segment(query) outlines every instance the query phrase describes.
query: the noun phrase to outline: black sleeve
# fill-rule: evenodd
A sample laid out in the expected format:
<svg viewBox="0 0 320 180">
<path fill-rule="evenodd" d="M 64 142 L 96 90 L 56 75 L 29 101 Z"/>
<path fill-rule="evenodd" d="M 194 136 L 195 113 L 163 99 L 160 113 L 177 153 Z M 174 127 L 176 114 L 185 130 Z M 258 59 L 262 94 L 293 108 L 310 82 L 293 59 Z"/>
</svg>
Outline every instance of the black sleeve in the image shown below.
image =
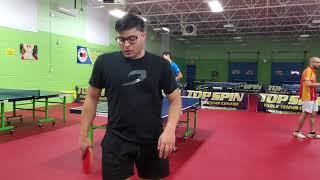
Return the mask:
<svg viewBox="0 0 320 180">
<path fill-rule="evenodd" d="M 101 89 L 104 88 L 105 84 L 104 76 L 103 59 L 104 61 L 103 55 L 100 55 L 97 59 L 95 63 L 94 64 L 90 80 L 89 79 L 89 84 L 94 87 L 97 88 Z"/>
<path fill-rule="evenodd" d="M 160 86 L 162 90 L 163 90 L 165 94 L 171 94 L 174 90 L 178 88 L 177 83 L 175 79 L 174 75 L 170 67 L 170 63 L 168 62 L 166 62 L 162 64 L 162 72 L 160 80 Z M 165 61 L 164 59 L 163 61 Z"/>
</svg>

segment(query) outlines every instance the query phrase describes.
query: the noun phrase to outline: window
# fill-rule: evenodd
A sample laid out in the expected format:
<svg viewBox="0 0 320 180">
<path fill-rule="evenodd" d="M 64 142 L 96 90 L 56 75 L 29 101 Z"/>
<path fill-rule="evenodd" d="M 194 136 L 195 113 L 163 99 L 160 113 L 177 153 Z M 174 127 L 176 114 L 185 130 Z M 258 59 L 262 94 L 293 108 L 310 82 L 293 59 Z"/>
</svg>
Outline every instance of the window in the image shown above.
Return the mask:
<svg viewBox="0 0 320 180">
<path fill-rule="evenodd" d="M 251 84 L 257 83 L 257 63 L 255 62 L 233 62 L 229 63 L 229 81 L 232 82 L 242 82 L 253 83 Z"/>
<path fill-rule="evenodd" d="M 272 70 L 271 81 L 273 85 L 290 84 L 299 84 L 302 72 L 303 72 L 304 66 L 303 62 L 273 62 L 272 65 Z"/>
</svg>

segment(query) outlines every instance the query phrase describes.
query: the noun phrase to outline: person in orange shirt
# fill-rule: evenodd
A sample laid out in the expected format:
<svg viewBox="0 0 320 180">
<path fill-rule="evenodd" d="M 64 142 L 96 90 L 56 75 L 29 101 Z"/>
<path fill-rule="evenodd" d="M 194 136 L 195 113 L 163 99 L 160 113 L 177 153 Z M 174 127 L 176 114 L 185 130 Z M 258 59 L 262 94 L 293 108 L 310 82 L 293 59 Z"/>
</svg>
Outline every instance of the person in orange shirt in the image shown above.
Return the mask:
<svg viewBox="0 0 320 180">
<path fill-rule="evenodd" d="M 320 66 L 320 58 L 316 57 L 312 57 L 311 56 L 309 65 L 303 72 L 300 83 L 300 98 L 302 101 L 302 113 L 299 118 L 298 128 L 294 131 L 293 135 L 297 137 L 298 138 L 305 139 L 306 137 L 301 131 L 301 129 L 304 124 L 306 118 L 310 115 L 311 115 L 310 122 L 310 131 L 308 135 L 306 135 L 310 138 L 320 138 L 320 134 L 319 136 L 315 131 L 316 131 L 316 115 L 318 110 L 317 93 L 317 86 L 320 86 L 320 83 L 317 83 L 316 75 L 316 71 Z"/>
</svg>

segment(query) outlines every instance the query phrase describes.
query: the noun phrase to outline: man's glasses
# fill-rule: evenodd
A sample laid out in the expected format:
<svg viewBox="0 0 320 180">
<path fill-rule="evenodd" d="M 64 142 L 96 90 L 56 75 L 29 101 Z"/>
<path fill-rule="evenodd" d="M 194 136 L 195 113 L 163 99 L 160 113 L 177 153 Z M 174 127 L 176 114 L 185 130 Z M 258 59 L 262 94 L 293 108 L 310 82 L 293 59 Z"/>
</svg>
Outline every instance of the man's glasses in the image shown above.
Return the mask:
<svg viewBox="0 0 320 180">
<path fill-rule="evenodd" d="M 126 41 L 128 41 L 128 43 L 132 45 L 133 44 L 137 43 L 137 39 L 144 33 L 141 33 L 137 35 L 133 35 L 126 38 L 120 36 L 115 39 L 116 40 L 118 44 L 122 45 L 125 44 Z"/>
</svg>

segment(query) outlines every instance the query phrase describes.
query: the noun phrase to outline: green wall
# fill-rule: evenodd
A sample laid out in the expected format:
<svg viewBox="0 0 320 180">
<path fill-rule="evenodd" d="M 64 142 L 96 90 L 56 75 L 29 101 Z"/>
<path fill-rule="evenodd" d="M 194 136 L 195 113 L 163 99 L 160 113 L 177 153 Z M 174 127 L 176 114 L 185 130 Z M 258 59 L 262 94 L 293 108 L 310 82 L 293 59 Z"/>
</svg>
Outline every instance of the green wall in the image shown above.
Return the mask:
<svg viewBox="0 0 320 180">
<path fill-rule="evenodd" d="M 105 35 L 110 37 L 111 44 L 107 46 L 98 45 L 87 43 L 84 38 L 85 30 L 85 16 L 86 8 L 76 17 L 68 16 L 63 14 L 57 13 L 52 17 L 50 14 L 50 0 L 39 0 L 38 11 L 38 32 L 31 32 L 2 27 L 0 27 L 0 88 L 37 88 L 43 90 L 72 90 L 77 86 L 87 86 L 93 65 L 76 64 L 77 52 L 77 46 L 84 46 L 99 52 L 105 52 L 118 51 L 119 49 L 114 40 L 115 36 L 114 25 L 115 19 L 111 19 L 109 27 L 110 33 Z M 35 61 L 27 60 L 21 60 L 20 57 L 19 47 L 20 43 L 28 43 L 38 45 L 38 52 L 39 60 Z M 147 46 L 146 50 L 156 53 L 160 46 L 160 39 L 152 32 L 148 32 Z M 73 1 L 56 0 L 51 2 L 63 3 L 68 7 L 73 7 Z M 6 56 L 6 48 L 13 48 L 16 52 L 14 56 Z M 86 7 L 84 3 L 83 7 Z"/>
<path fill-rule="evenodd" d="M 161 55 L 162 52 L 160 52 L 161 46 L 161 39 L 159 34 L 151 30 L 153 29 L 149 27 L 147 27 L 147 38 L 146 42 L 145 47 L 146 50 L 157 55 Z"/>
<path fill-rule="evenodd" d="M 107 46 L 98 45 L 87 43 L 83 37 L 85 33 L 86 9 L 83 3 L 84 10 L 77 17 L 73 17 L 57 13 L 53 17 L 49 15 L 51 6 L 48 0 L 39 0 L 38 13 L 38 32 L 30 32 L 2 27 L 0 27 L 0 88 L 37 88 L 47 90 L 72 90 L 76 85 L 81 86 L 87 86 L 88 79 L 90 75 L 93 65 L 76 64 L 76 48 L 78 45 L 87 47 L 99 52 L 104 52 L 119 51 L 118 47 L 115 43 L 114 39 L 116 35 L 114 31 L 114 25 L 115 19 L 111 19 L 108 27 L 111 32 L 105 36 L 109 36 L 111 44 Z M 195 60 L 197 67 L 197 79 L 210 79 L 210 75 L 211 71 L 215 70 L 219 72 L 219 81 L 228 81 L 228 64 L 230 61 L 251 62 L 258 62 L 258 82 L 264 84 L 269 84 L 271 77 L 271 63 L 277 61 L 292 62 L 303 61 L 307 63 L 307 59 L 311 56 L 318 56 L 319 39 L 315 39 L 307 41 L 301 41 L 301 46 L 294 46 L 290 44 L 297 41 L 289 39 L 281 39 L 280 42 L 275 42 L 270 39 L 258 39 L 256 40 L 246 40 L 243 42 L 231 41 L 211 41 L 207 40 L 197 41 L 193 41 L 188 44 L 182 41 L 170 40 L 170 47 L 174 60 L 180 67 L 185 76 L 186 64 L 191 64 L 191 59 Z M 24 60 L 20 60 L 19 43 L 29 43 L 38 45 L 39 61 Z M 160 55 L 161 43 L 161 39 L 159 35 L 148 28 L 147 35 L 146 49 L 151 52 Z M 5 48 L 13 48 L 17 53 L 13 56 L 7 56 Z M 60 0 L 52 1 L 64 4 L 69 7 L 73 7 L 73 2 Z M 288 53 L 271 53 L 274 51 L 288 51 Z M 248 46 L 240 46 L 244 43 L 248 44 Z M 309 52 L 304 55 L 304 51 Z"/>
<path fill-rule="evenodd" d="M 185 55 L 185 51 L 183 43 L 179 42 L 181 41 L 171 40 L 170 45 L 170 53 L 172 54 L 172 58 L 174 62 L 178 65 L 181 71 L 181 72 L 185 72 L 185 65 L 187 62 Z M 185 73 L 182 74 L 185 75 Z"/>
<path fill-rule="evenodd" d="M 1 88 L 36 88 L 48 90 L 67 90 L 74 89 L 74 85 L 84 85 L 89 75 L 93 65 L 87 65 L 77 64 L 76 61 L 77 50 L 76 49 L 77 45 L 93 48 L 97 50 L 105 52 L 117 50 L 116 45 L 104 46 L 95 45 L 86 43 L 83 39 L 80 39 L 43 32 L 38 32 L 36 33 L 3 28 L 0 28 L 0 47 L 1 51 L 0 58 L 0 68 L 1 66 L 0 76 Z M 35 61 L 25 60 L 20 60 L 19 45 L 19 44 L 24 42 L 38 45 L 38 50 L 39 60 Z M 17 55 L 10 57 L 5 55 L 5 48 L 11 48 L 15 49 Z"/>
<path fill-rule="evenodd" d="M 219 81 L 228 81 L 229 66 L 229 62 L 258 62 L 258 75 L 257 73 L 258 83 L 266 84 L 270 84 L 271 80 L 271 66 L 272 62 L 304 62 L 307 66 L 309 57 L 314 56 L 320 56 L 317 48 L 320 44 L 318 39 L 314 39 L 305 41 L 300 41 L 301 45 L 297 46 L 292 45 L 292 42 L 298 42 L 290 39 L 282 39 L 278 42 L 275 42 L 270 39 L 259 39 L 257 40 L 245 40 L 244 42 L 230 41 L 210 41 L 206 40 L 202 41 L 193 41 L 190 43 L 186 43 L 179 41 L 172 40 L 171 45 L 172 49 L 178 48 L 176 49 L 178 55 L 183 56 L 182 61 L 179 61 L 181 68 L 185 75 L 185 68 L 187 64 L 191 64 L 191 60 L 194 59 L 197 67 L 197 79 L 211 79 L 210 75 L 212 70 L 219 71 Z M 240 46 L 245 43 L 248 46 Z M 304 51 L 308 51 L 305 55 Z"/>
</svg>

